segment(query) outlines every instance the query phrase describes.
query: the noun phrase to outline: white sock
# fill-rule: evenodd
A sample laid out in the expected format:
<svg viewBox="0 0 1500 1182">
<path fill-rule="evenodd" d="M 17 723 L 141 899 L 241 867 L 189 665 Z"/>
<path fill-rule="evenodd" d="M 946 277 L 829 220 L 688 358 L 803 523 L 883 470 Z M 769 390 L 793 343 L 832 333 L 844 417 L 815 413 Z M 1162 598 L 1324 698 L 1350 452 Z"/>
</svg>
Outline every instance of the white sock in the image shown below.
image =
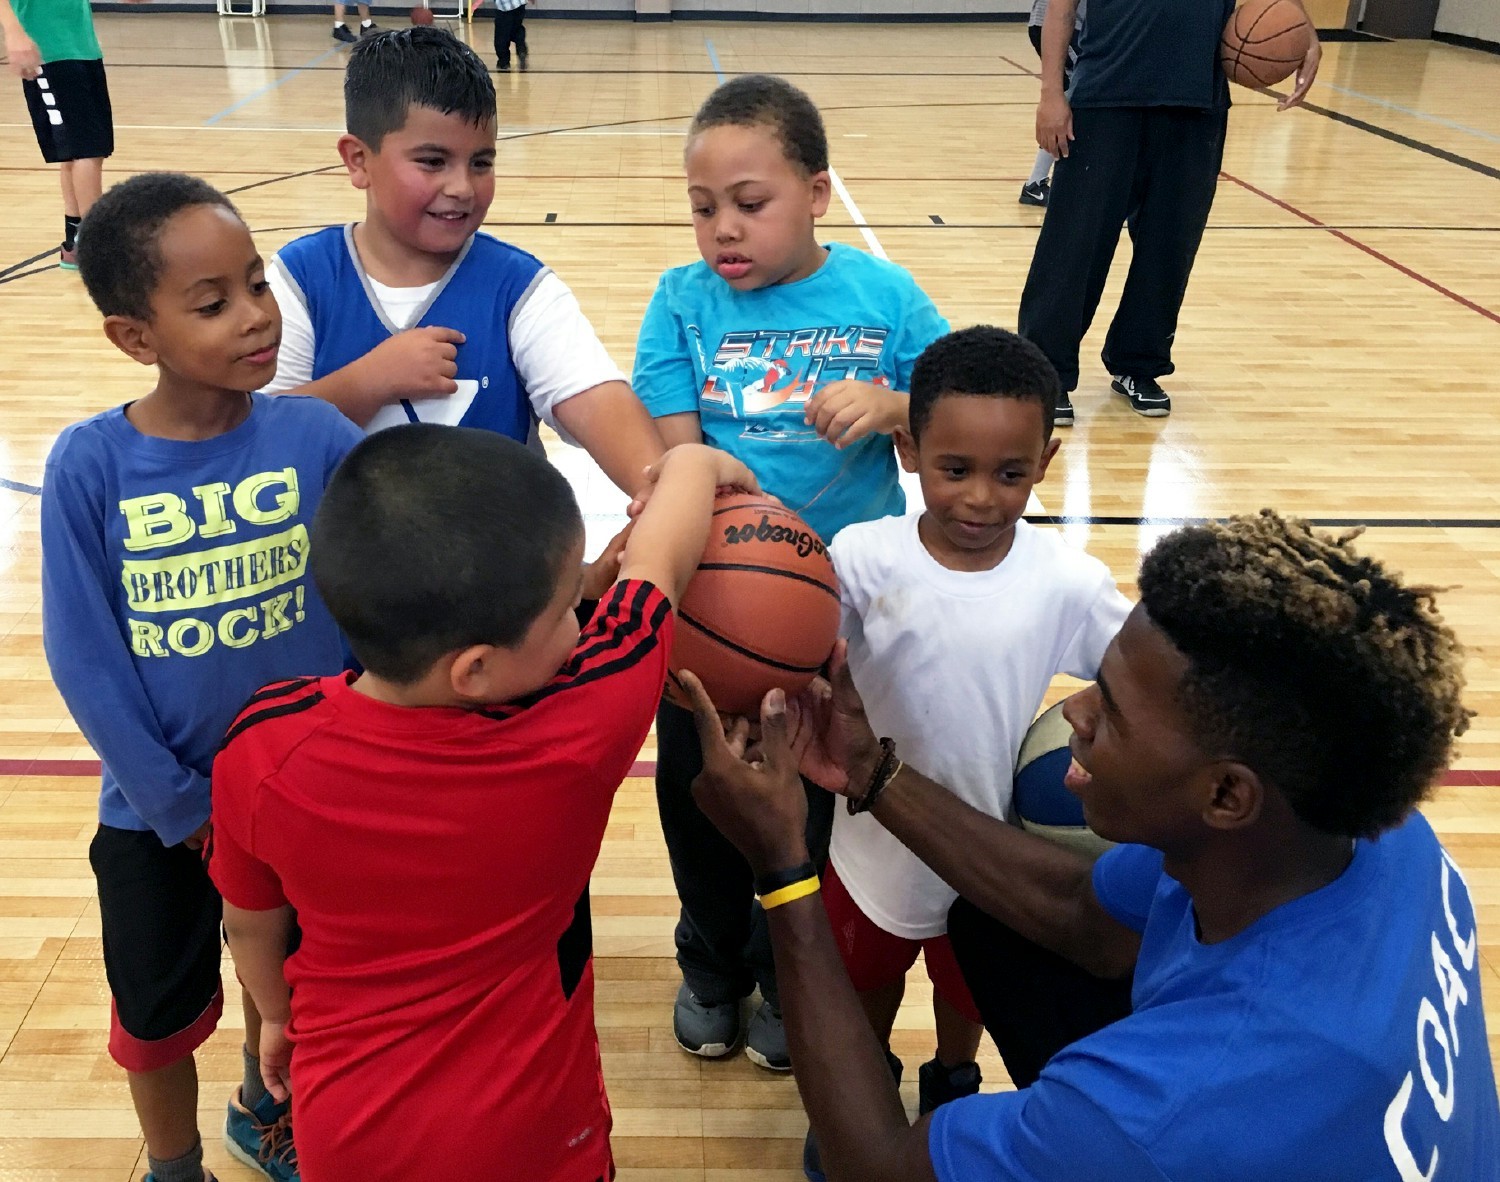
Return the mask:
<svg viewBox="0 0 1500 1182">
<path fill-rule="evenodd" d="M 1048 177 L 1055 161 L 1054 157 L 1044 149 L 1039 149 L 1036 158 L 1032 171 L 1027 181 L 1027 185 L 1037 184 Z"/>
<path fill-rule="evenodd" d="M 345 22 L 340 20 L 334 22 L 334 28 L 336 29 L 345 27 Z"/>
<path fill-rule="evenodd" d="M 361 28 L 367 28 L 372 26 L 373 22 L 372 18 L 365 18 L 361 23 Z"/>
</svg>

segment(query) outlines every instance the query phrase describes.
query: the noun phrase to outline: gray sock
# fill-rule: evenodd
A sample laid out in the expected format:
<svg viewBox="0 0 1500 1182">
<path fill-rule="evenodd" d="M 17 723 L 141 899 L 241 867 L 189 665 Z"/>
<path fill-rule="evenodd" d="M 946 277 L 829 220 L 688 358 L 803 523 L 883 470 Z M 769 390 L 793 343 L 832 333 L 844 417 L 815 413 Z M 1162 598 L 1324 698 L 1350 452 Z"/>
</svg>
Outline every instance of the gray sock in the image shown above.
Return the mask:
<svg viewBox="0 0 1500 1182">
<path fill-rule="evenodd" d="M 1055 158 L 1044 149 L 1039 149 L 1030 175 L 1027 181 L 1027 185 L 1036 184 L 1048 177 L 1055 162 Z"/>
<path fill-rule="evenodd" d="M 205 1176 L 202 1164 L 203 1158 L 201 1136 L 189 1152 L 179 1157 L 163 1161 L 148 1154 L 148 1169 L 155 1182 L 204 1182 Z"/>
<path fill-rule="evenodd" d="M 247 1046 L 242 1046 L 244 1073 L 240 1091 L 240 1102 L 243 1107 L 253 1110 L 267 1092 L 261 1075 L 259 1059 L 253 1055 Z"/>
</svg>

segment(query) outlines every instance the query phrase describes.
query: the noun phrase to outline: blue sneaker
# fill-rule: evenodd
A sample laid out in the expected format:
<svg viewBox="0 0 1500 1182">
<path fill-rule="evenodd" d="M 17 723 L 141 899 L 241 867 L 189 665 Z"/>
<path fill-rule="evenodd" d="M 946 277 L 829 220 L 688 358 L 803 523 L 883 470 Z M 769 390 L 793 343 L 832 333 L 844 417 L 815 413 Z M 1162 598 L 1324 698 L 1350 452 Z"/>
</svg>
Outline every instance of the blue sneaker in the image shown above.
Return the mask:
<svg viewBox="0 0 1500 1182">
<path fill-rule="evenodd" d="M 252 1109 L 247 1109 L 240 1102 L 238 1090 L 229 1102 L 224 1133 L 225 1146 L 231 1156 L 275 1182 L 300 1182 L 296 1149 L 293 1141 L 290 1104 L 276 1102 L 268 1092 Z"/>
</svg>

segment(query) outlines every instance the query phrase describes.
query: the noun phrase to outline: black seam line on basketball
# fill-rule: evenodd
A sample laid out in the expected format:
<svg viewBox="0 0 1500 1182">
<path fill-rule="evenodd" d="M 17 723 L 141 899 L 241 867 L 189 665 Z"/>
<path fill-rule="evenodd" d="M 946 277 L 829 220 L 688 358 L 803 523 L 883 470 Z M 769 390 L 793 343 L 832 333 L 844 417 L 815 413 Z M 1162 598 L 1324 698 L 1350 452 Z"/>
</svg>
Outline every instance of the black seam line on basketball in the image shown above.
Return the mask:
<svg viewBox="0 0 1500 1182">
<path fill-rule="evenodd" d="M 815 674 L 822 668 L 822 663 L 811 666 L 798 666 L 779 661 L 741 646 L 717 633 L 689 615 L 679 609 L 678 616 L 679 620 L 731 651 L 760 663 L 785 672 L 810 675 Z"/>
<path fill-rule="evenodd" d="M 745 563 L 726 563 L 714 562 L 700 564 L 697 571 L 741 571 L 764 574 L 791 579 L 816 587 L 829 595 L 836 600 L 839 598 L 838 592 L 819 580 L 811 576 L 774 567 Z"/>
<path fill-rule="evenodd" d="M 1417 529 L 1500 529 L 1500 519 L 1466 518 L 1429 518 L 1309 517 L 1304 519 L 1310 525 L 1322 528 L 1342 528 L 1364 526 L 1372 528 Z M 1229 517 L 1195 517 L 1080 515 L 1028 515 L 1024 519 L 1033 524 L 1050 525 L 1145 526 L 1180 526 L 1228 522 Z"/>
<path fill-rule="evenodd" d="M 1396 144 L 1459 166 L 1493 179 L 1500 180 L 1500 169 L 1418 139 L 1397 132 L 1385 127 L 1304 100 L 1299 106 L 1309 112 L 1387 140 Z M 1262 88 L 1263 92 L 1278 99 L 1285 99 L 1288 94 L 1268 88 Z"/>
</svg>

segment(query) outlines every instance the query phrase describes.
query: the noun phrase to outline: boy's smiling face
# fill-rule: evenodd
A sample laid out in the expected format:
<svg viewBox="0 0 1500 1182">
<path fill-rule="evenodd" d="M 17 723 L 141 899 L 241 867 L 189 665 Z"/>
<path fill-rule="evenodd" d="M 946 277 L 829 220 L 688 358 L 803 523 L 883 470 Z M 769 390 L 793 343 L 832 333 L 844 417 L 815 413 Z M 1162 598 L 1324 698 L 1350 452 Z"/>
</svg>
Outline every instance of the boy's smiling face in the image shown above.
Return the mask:
<svg viewBox="0 0 1500 1182">
<path fill-rule="evenodd" d="M 494 196 L 495 124 L 488 119 L 477 125 L 458 114 L 448 114 L 414 104 L 403 127 L 386 135 L 376 151 L 351 134 L 341 138 L 339 146 L 354 185 L 367 191 L 367 227 L 403 251 L 452 259 L 481 225 Z"/>
<path fill-rule="evenodd" d="M 247 227 L 230 208 L 203 203 L 180 210 L 162 226 L 155 244 L 161 258 L 161 271 L 150 299 L 151 315 L 146 322 L 118 316 L 106 317 L 106 330 L 115 343 L 144 364 L 158 364 L 182 380 L 208 390 L 253 391 L 268 383 L 275 374 L 282 322 L 279 308 L 266 280 L 264 265 Z"/>
<path fill-rule="evenodd" d="M 826 212 L 830 197 L 830 177 L 826 171 L 807 175 L 789 160 L 784 146 L 771 127 L 730 125 L 711 126 L 690 139 L 684 156 L 697 243 L 703 258 L 720 278 L 737 290 L 747 291 L 799 280 L 815 272 L 825 256 L 813 233 L 814 220 Z"/>
<path fill-rule="evenodd" d="M 1060 443 L 1047 437 L 1043 407 L 1033 399 L 980 395 L 946 394 L 938 398 L 917 440 L 906 427 L 895 430 L 895 442 L 903 468 L 918 475 L 927 508 L 919 522 L 919 535 L 926 549 L 942 565 L 957 572 L 993 569 L 1008 553 L 1033 487 L 1042 481 Z"/>
</svg>

